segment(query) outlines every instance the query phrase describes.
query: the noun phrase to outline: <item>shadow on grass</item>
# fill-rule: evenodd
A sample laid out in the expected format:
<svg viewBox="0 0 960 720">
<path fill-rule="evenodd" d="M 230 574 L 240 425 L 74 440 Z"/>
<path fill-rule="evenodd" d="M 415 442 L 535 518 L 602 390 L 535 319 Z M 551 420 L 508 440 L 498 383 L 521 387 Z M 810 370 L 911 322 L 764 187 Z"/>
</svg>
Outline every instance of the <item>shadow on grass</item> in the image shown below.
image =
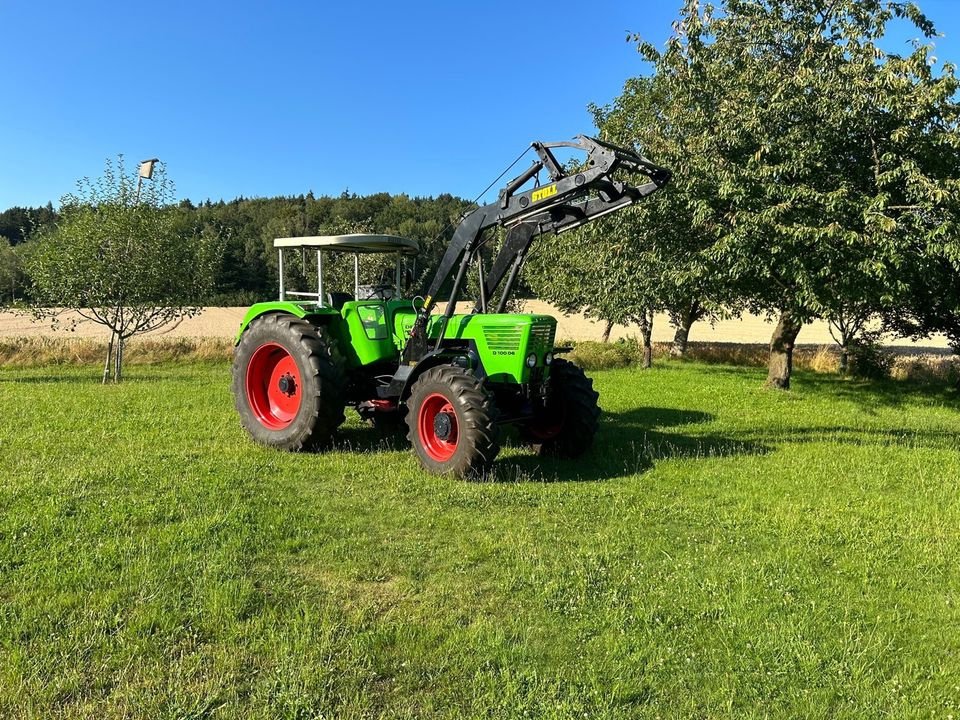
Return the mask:
<svg viewBox="0 0 960 720">
<path fill-rule="evenodd" d="M 956 388 L 949 385 L 907 380 L 860 380 L 825 374 L 810 372 L 797 372 L 793 384 L 796 390 L 832 395 L 840 399 L 852 402 L 867 410 L 874 407 L 887 407 L 898 408 L 919 402 L 926 403 L 934 402 L 954 406 L 960 403 L 960 394 Z"/>
<path fill-rule="evenodd" d="M 604 412 L 593 448 L 581 458 L 571 459 L 535 456 L 519 438 L 515 429 L 508 426 L 500 429 L 503 449 L 486 480 L 494 482 L 551 482 L 608 480 L 646 472 L 658 461 L 682 458 L 708 458 L 765 454 L 770 448 L 757 442 L 735 439 L 712 434 L 687 434 L 675 432 L 672 428 L 711 422 L 715 417 L 704 412 L 658 407 L 642 407 L 620 412 Z M 409 450 L 409 443 L 406 438 L 406 424 L 390 429 L 352 426 L 339 429 L 331 449 L 351 453 L 364 453 Z"/>
<path fill-rule="evenodd" d="M 947 430 L 933 430 L 899 427 L 887 428 L 855 427 L 834 425 L 830 426 L 796 427 L 774 431 L 760 429 L 750 432 L 750 441 L 779 446 L 792 444 L 825 443 L 833 443 L 854 446 L 864 446 L 960 450 L 960 436 L 955 432 Z"/>
<path fill-rule="evenodd" d="M 365 453 L 404 450 L 410 447 L 406 437 L 407 429 L 406 424 L 399 424 L 393 427 L 381 428 L 366 425 L 359 427 L 341 427 L 337 432 L 330 449 L 343 452 Z"/>
<path fill-rule="evenodd" d="M 937 403 L 954 406 L 960 405 L 960 389 L 947 384 L 920 380 L 869 380 L 844 377 L 834 374 L 816 372 L 809 370 L 794 370 L 791 381 L 792 391 L 768 390 L 775 394 L 783 391 L 783 397 L 802 398 L 804 394 L 815 394 L 824 397 L 831 397 L 856 404 L 865 412 L 878 408 L 898 408 L 909 405 Z M 724 365 L 713 365 L 703 370 L 709 374 L 727 376 L 739 379 L 748 387 L 762 389 L 766 374 L 766 368 L 745 367 Z"/>
<path fill-rule="evenodd" d="M 695 459 L 766 454 L 771 449 L 762 443 L 711 434 L 688 434 L 676 432 L 673 428 L 710 422 L 715 417 L 703 412 L 657 407 L 642 407 L 619 412 L 604 412 L 593 449 L 579 459 L 565 459 L 522 454 L 498 459 L 494 469 L 494 479 L 502 481 L 519 480 L 546 482 L 607 480 L 644 473 L 660 461 L 675 459 Z"/>
</svg>

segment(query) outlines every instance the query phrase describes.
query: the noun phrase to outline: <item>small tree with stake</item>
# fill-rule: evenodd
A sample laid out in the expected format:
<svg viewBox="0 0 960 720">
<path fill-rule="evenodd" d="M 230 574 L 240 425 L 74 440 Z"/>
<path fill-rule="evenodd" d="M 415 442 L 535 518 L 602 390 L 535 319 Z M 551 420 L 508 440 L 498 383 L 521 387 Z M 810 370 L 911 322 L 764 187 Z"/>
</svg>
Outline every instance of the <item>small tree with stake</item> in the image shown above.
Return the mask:
<svg viewBox="0 0 960 720">
<path fill-rule="evenodd" d="M 184 232 L 170 206 L 174 189 L 160 164 L 151 183 L 142 186 L 136 174 L 127 172 L 121 156 L 115 163 L 108 162 L 103 177 L 94 181 L 86 178 L 78 182 L 78 193 L 63 197 L 59 222 L 42 232 L 26 267 L 34 285 L 35 317 L 51 321 L 58 328 L 63 309 L 74 309 L 81 317 L 104 326 L 110 333 L 102 381 L 120 382 L 126 340 L 197 314 L 203 298 L 209 291 L 220 250 L 219 238 L 209 233 Z"/>
</svg>

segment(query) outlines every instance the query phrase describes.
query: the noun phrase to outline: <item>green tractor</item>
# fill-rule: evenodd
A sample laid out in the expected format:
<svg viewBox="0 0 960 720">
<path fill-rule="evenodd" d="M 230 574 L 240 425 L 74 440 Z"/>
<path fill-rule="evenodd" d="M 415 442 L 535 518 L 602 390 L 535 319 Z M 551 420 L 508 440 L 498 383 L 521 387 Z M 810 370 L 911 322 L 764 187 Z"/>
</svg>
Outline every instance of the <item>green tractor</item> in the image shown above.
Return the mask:
<svg viewBox="0 0 960 720">
<path fill-rule="evenodd" d="M 506 306 L 532 241 L 544 233 L 571 230 L 601 216 L 629 206 L 666 185 L 671 173 L 632 151 L 580 135 L 573 142 L 533 143 L 539 159 L 501 190 L 497 201 L 468 213 L 460 222 L 431 282 L 421 297 L 401 298 L 405 266 L 419 251 L 415 240 L 384 235 L 352 235 L 276 239 L 280 266 L 279 300 L 252 305 L 240 325 L 233 367 L 233 390 L 242 425 L 257 443 L 288 450 L 320 449 L 329 443 L 349 406 L 376 425 L 406 425 L 408 437 L 422 465 L 431 472 L 476 478 L 488 470 L 499 450 L 499 427 L 512 423 L 536 452 L 575 458 L 591 448 L 599 419 L 598 395 L 581 369 L 557 356 L 555 318 L 545 315 L 506 313 Z M 336 252 L 353 256 L 354 292 L 324 292 L 324 266 Z M 289 251 L 300 251 L 299 271 L 316 271 L 316 292 L 296 291 L 285 288 L 284 259 Z M 361 285 L 360 256 L 379 253 L 392 270 L 376 285 Z M 480 293 L 470 314 L 456 314 L 456 305 L 472 265 L 477 267 Z M 480 252 L 494 227 L 506 230 L 501 249 L 485 274 Z M 560 147 L 583 151 L 588 156 L 571 171 L 559 164 L 551 150 Z M 437 293 L 450 287 L 444 313 L 433 314 Z M 551 183 L 521 190 L 545 168 Z M 645 177 L 639 186 L 613 176 L 619 171 Z"/>
</svg>

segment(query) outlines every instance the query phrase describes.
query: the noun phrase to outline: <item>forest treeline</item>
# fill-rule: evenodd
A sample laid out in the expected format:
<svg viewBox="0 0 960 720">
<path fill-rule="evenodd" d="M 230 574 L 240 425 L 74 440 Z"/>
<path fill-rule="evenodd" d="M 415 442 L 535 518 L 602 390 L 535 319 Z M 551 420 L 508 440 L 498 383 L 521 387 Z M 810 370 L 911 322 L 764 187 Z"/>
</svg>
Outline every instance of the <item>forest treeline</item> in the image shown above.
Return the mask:
<svg viewBox="0 0 960 720">
<path fill-rule="evenodd" d="M 363 196 L 345 191 L 338 196 L 315 196 L 311 193 L 295 197 L 249 198 L 195 204 L 187 199 L 169 208 L 184 232 L 192 234 L 216 233 L 222 241 L 222 253 L 208 305 L 241 305 L 275 297 L 278 281 L 277 257 L 271 243 L 277 237 L 341 234 L 352 232 L 375 232 L 414 238 L 422 244 L 417 274 L 421 276 L 436 265 L 452 235 L 459 218 L 470 206 L 469 201 L 447 194 L 431 197 L 412 197 L 402 194 L 379 193 Z M 30 287 L 23 271 L 23 260 L 30 251 L 30 240 L 41 228 L 57 223 L 58 213 L 52 204 L 35 208 L 14 207 L 0 213 L 0 269 L 0 300 L 30 300 Z"/>
</svg>

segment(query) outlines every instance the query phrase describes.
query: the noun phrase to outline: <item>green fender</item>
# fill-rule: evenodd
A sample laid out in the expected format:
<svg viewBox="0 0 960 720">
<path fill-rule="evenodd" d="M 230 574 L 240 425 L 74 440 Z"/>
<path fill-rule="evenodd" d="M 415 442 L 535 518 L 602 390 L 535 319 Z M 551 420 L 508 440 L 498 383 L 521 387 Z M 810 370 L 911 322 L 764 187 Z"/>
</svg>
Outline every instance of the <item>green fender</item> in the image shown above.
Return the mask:
<svg viewBox="0 0 960 720">
<path fill-rule="evenodd" d="M 273 313 L 285 313 L 294 315 L 301 319 L 310 316 L 318 316 L 327 315 L 340 317 L 340 312 L 332 308 L 312 305 L 308 309 L 298 303 L 289 301 L 272 301 L 254 304 L 250 307 L 241 322 L 240 327 L 235 339 L 235 345 L 239 343 L 243 333 L 251 322 L 262 315 Z"/>
</svg>

